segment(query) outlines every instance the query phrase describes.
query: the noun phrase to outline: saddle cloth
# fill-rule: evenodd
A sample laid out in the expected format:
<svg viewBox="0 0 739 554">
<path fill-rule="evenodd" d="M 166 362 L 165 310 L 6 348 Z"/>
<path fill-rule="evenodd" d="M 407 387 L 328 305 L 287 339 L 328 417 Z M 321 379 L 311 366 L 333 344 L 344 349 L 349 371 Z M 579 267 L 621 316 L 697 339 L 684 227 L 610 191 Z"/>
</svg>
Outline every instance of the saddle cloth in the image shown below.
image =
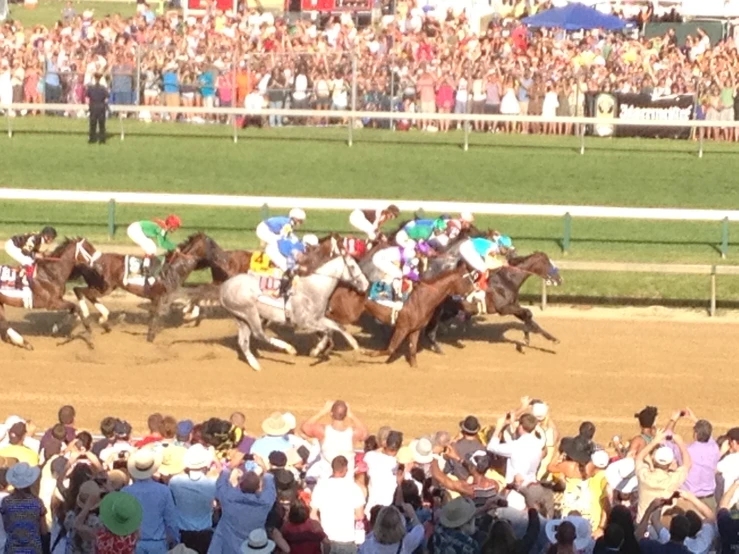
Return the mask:
<svg viewBox="0 0 739 554">
<path fill-rule="evenodd" d="M 123 281 L 124 285 L 131 285 L 144 286 L 146 283 L 146 278 L 143 274 L 143 270 L 144 258 L 127 254 L 124 261 L 124 276 Z M 164 264 L 164 257 L 157 257 L 150 275 L 148 279 L 149 286 L 154 283 L 158 275 L 160 274 Z"/>
<path fill-rule="evenodd" d="M 282 273 L 272 262 L 269 256 L 263 252 L 257 251 L 252 253 L 249 263 L 249 271 L 254 274 L 274 277 L 278 278 L 281 277 Z"/>
<path fill-rule="evenodd" d="M 367 243 L 365 240 L 353 237 L 344 237 L 343 242 L 344 249 L 348 255 L 356 259 L 362 258 L 367 251 Z"/>
<path fill-rule="evenodd" d="M 28 282 L 27 276 L 25 276 L 19 281 L 18 276 L 21 269 L 4 265 L 0 267 L 0 291 L 5 297 L 22 299 L 24 308 L 31 309 L 33 305 L 33 294 Z M 35 267 L 33 272 L 35 274 Z"/>
</svg>

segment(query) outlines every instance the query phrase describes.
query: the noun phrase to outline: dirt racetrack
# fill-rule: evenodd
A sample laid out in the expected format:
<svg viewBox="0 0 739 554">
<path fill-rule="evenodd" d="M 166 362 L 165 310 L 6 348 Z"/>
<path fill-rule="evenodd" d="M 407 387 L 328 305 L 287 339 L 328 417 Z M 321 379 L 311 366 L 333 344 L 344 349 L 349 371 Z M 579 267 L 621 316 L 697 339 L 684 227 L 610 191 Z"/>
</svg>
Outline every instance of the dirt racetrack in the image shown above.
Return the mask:
<svg viewBox="0 0 739 554">
<path fill-rule="evenodd" d="M 64 315 L 9 310 L 9 320 L 36 348 L 32 353 L 0 343 L 2 418 L 15 412 L 45 425 L 54 422 L 59 405 L 70 402 L 77 406 L 80 425 L 96 430 L 101 418 L 110 414 L 128 419 L 138 432 L 144 432 L 146 415 L 157 410 L 178 417 L 204 418 L 240 410 L 246 414 L 249 429 L 259 433 L 259 422 L 273 410 L 290 410 L 302 421 L 330 399 L 345 398 L 372 431 L 387 423 L 404 430 L 407 438 L 439 429 L 454 429 L 462 416 L 473 412 L 488 424 L 525 394 L 549 401 L 556 422 L 565 431 L 573 431 L 580 421 L 591 418 L 598 426 L 598 437 L 605 442 L 614 433 L 630 435 L 635 431 L 634 413 L 648 403 L 660 406 L 664 422 L 672 410 L 687 406 L 722 430 L 739 423 L 739 405 L 736 401 L 739 317 L 710 318 L 666 310 L 643 318 L 645 311 L 552 309 L 536 316 L 539 322 L 562 341 L 554 346 L 535 336 L 525 354 L 518 353 L 512 341 L 523 338 L 517 323 L 495 317 L 475 324 L 469 334 L 462 337 L 463 350 L 446 344 L 444 357 L 423 350 L 419 355 L 419 370 L 410 369 L 403 358 L 389 365 L 369 357 L 342 351 L 323 364 L 311 366 L 311 359 L 260 350 L 263 372 L 255 373 L 236 355 L 235 326 L 229 319 L 208 319 L 198 328 L 166 328 L 153 345 L 145 341 L 142 310 L 134 304 L 111 306 L 129 315 L 107 335 L 95 328 L 93 351 L 79 340 L 60 346 L 60 339 L 49 337 L 51 326 Z M 377 349 L 383 341 L 362 335 L 361 345 Z M 298 349 L 305 353 L 314 342 L 307 338 L 298 341 Z M 441 339 L 447 342 L 458 335 L 453 331 Z M 690 435 L 686 425 L 680 431 Z"/>
</svg>

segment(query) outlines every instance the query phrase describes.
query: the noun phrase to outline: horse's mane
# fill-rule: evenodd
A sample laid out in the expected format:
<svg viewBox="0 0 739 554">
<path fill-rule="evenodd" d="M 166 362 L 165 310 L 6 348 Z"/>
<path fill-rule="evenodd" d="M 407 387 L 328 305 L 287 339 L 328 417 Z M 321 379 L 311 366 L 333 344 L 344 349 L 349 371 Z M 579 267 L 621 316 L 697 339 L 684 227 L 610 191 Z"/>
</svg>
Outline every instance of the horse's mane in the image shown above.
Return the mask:
<svg viewBox="0 0 739 554">
<path fill-rule="evenodd" d="M 47 255 L 50 257 L 57 257 L 61 256 L 71 244 L 79 241 L 83 239 L 80 237 L 65 237 L 63 241 L 51 252 Z"/>
<path fill-rule="evenodd" d="M 207 239 L 207 235 L 202 231 L 198 231 L 188 236 L 188 237 L 182 242 L 177 246 L 181 249 L 190 244 L 199 238 Z"/>
<path fill-rule="evenodd" d="M 544 252 L 536 251 L 524 256 L 520 255 L 514 255 L 507 258 L 508 263 L 514 266 L 518 265 L 531 258 L 535 256 L 548 256 Z"/>
</svg>

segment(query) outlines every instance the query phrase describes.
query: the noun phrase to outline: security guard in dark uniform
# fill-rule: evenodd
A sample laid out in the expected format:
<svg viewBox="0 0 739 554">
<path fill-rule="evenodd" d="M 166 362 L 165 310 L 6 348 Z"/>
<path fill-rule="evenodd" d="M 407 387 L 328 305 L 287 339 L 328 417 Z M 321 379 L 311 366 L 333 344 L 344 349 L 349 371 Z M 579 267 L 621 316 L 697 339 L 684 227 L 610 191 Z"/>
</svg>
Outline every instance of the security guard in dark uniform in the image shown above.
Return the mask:
<svg viewBox="0 0 739 554">
<path fill-rule="evenodd" d="M 100 84 L 102 75 L 98 73 L 94 75 L 95 83 L 87 87 L 86 96 L 89 100 L 89 143 L 92 144 L 98 142 L 105 145 L 106 139 L 106 118 L 107 114 L 109 93 L 106 87 Z"/>
</svg>

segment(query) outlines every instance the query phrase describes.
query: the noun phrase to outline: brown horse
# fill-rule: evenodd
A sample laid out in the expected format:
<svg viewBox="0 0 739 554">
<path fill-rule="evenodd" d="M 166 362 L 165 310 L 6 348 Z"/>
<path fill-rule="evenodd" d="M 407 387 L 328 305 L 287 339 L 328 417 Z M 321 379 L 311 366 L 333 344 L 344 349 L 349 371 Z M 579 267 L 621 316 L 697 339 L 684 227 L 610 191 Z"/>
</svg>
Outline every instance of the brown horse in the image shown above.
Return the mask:
<svg viewBox="0 0 739 554">
<path fill-rule="evenodd" d="M 39 260 L 36 271 L 31 283 L 32 301 L 32 309 L 59 310 L 66 310 L 77 316 L 78 321 L 82 319 L 80 309 L 78 305 L 63 299 L 67 282 L 78 264 L 93 266 L 101 256 L 85 238 L 68 238 L 47 256 Z M 4 306 L 24 307 L 25 303 L 23 298 L 9 296 L 0 292 L 0 335 L 3 339 L 17 346 L 32 350 L 32 345 L 10 326 L 5 317 Z M 91 349 L 93 347 L 88 337 L 83 337 Z M 83 320 L 86 331 L 90 331 L 89 324 Z M 70 334 L 75 329 L 73 325 Z"/>
<path fill-rule="evenodd" d="M 512 256 L 508 258 L 508 265 L 492 272 L 488 279 L 488 288 L 485 295 L 484 309 L 477 303 L 450 298 L 445 301 L 429 323 L 425 334 L 435 352 L 442 353 L 436 341 L 436 335 L 440 322 L 448 320 L 463 312 L 467 318 L 480 313 L 506 315 L 514 316 L 524 323 L 525 345 L 530 344 L 530 332 L 538 333 L 551 342 L 558 343 L 558 339 L 543 329 L 534 321 L 532 312 L 519 304 L 519 291 L 524 282 L 531 276 L 538 276 L 552 286 L 559 286 L 563 280 L 557 268 L 544 252 L 535 252 L 527 256 Z"/>
<path fill-rule="evenodd" d="M 223 250 L 209 237 L 200 232 L 190 236 L 174 251 L 167 255 L 162 271 L 152 284 L 134 284 L 125 282 L 127 256 L 108 252 L 100 257 L 93 270 L 84 270 L 80 272 L 87 285 L 86 287 L 75 287 L 74 292 L 79 302 L 80 310 L 86 319 L 91 315 L 86 301 L 91 302 L 101 315 L 100 323 L 107 332 L 111 331 L 108 321 L 110 311 L 99 300 L 120 287 L 132 294 L 152 301 L 147 338 L 149 342 L 153 341 L 158 330 L 159 317 L 168 309 L 172 294 L 183 284 L 192 271 L 205 262 L 214 265 L 225 265 Z"/>
<path fill-rule="evenodd" d="M 407 301 L 398 315 L 392 335 L 386 349 L 382 351 L 368 353 L 371 357 L 388 356 L 389 363 L 401 344 L 408 338 L 408 361 L 412 368 L 417 366 L 416 355 L 420 333 L 426 327 L 439 306 L 450 296 L 454 295 L 467 296 L 474 290 L 477 277 L 476 273 L 468 270 L 465 264 L 461 263 L 454 269 L 446 271 L 433 278 L 420 281 L 414 287 Z"/>
</svg>

